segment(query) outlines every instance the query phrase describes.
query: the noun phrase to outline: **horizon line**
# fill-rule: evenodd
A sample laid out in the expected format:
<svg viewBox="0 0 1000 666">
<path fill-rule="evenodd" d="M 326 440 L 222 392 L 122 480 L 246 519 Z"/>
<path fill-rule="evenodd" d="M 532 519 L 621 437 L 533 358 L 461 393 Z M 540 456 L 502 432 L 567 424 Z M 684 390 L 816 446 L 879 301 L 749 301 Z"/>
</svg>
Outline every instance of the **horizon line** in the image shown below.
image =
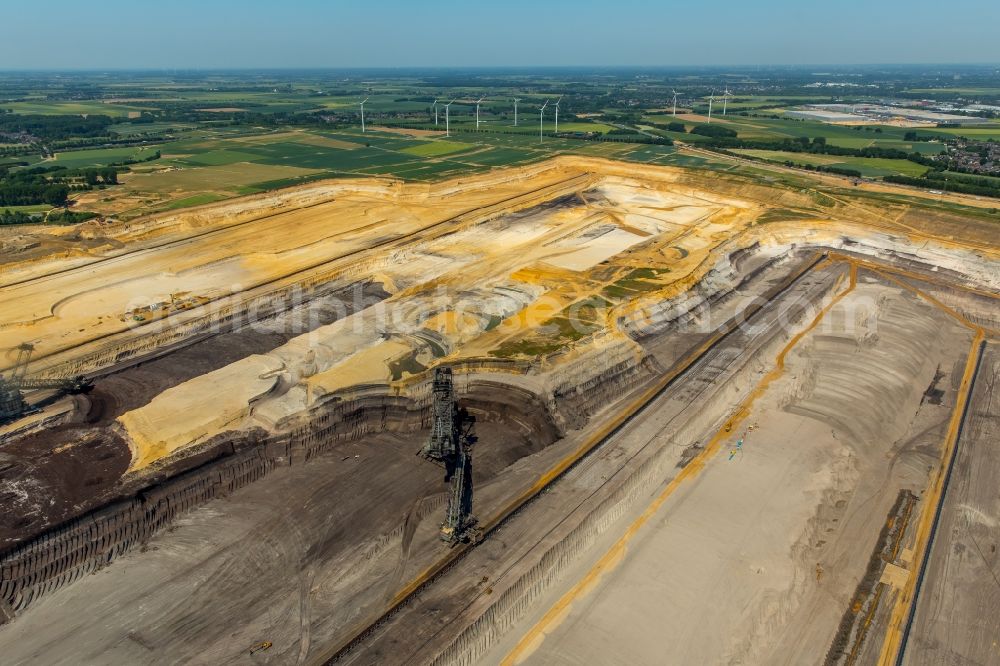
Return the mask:
<svg viewBox="0 0 1000 666">
<path fill-rule="evenodd" d="M 981 61 L 945 62 L 915 62 L 890 62 L 838 63 L 828 62 L 785 64 L 780 63 L 740 64 L 689 64 L 681 65 L 659 64 L 569 65 L 373 65 L 348 66 L 304 65 L 193 66 L 181 67 L 158 66 L 136 67 L 22 67 L 18 68 L 0 67 L 0 73 L 55 73 L 156 72 L 239 72 L 262 71 L 343 71 L 366 70 L 426 71 L 441 70 L 464 71 L 501 70 L 649 70 L 731 69 L 744 71 L 765 68 L 804 69 L 819 67 L 849 68 L 898 67 L 1000 67 L 1000 62 Z"/>
</svg>

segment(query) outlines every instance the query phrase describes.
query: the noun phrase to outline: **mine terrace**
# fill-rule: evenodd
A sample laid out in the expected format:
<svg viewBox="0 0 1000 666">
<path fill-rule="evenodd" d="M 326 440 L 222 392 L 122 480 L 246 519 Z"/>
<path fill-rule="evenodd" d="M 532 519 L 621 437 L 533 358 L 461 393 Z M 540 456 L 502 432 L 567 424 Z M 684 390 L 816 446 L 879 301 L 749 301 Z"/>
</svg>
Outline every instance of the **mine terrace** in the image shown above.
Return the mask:
<svg viewBox="0 0 1000 666">
<path fill-rule="evenodd" d="M 1000 269 L 995 222 L 888 198 L 831 195 L 772 179 L 565 155 L 531 164 L 429 183 L 382 178 L 326 180 L 108 225 L 82 225 L 91 249 L 71 254 L 44 240 L 5 261 L 0 277 L 0 333 L 7 413 L 0 437 L 0 652 L 8 663 L 156 663 L 164 653 L 176 662 L 245 663 L 247 648 L 267 641 L 260 663 L 542 663 L 599 661 L 624 644 L 635 663 L 655 663 L 663 642 L 677 646 L 677 663 L 768 662 L 872 663 L 907 640 L 923 646 L 919 663 L 940 663 L 948 653 L 939 608 L 962 620 L 964 653 L 985 660 L 997 627 L 976 610 L 998 594 L 936 548 L 928 559 L 924 593 L 911 605 L 932 524 L 968 525 L 987 543 L 996 543 L 997 526 L 968 508 L 996 493 L 997 378 L 1000 374 Z M 954 455 L 968 475 L 940 501 Z M 962 532 L 941 527 L 937 538 L 968 548 Z M 14 395 L 16 377 L 35 380 L 38 388 Z"/>
</svg>

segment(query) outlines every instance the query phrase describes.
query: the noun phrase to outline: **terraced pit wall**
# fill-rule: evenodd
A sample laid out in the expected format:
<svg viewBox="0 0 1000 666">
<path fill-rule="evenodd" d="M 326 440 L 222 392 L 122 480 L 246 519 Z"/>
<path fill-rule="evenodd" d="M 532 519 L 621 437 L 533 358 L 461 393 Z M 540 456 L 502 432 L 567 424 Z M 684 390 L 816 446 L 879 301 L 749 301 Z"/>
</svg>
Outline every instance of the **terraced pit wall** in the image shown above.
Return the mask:
<svg viewBox="0 0 1000 666">
<path fill-rule="evenodd" d="M 36 356 L 29 365 L 29 375 L 70 376 L 96 373 L 106 368 L 146 358 L 178 345 L 192 342 L 202 336 L 221 330 L 235 330 L 252 322 L 276 315 L 291 307 L 345 288 L 355 282 L 369 281 L 371 276 L 394 262 L 392 250 L 413 239 L 406 236 L 388 239 L 378 245 L 339 259 L 320 264 L 255 287 L 242 293 L 217 300 L 185 313 L 177 313 L 167 320 L 153 321 L 109 335 L 76 348 L 56 351 L 44 357 Z M 582 173 L 508 199 L 481 206 L 447 219 L 435 222 L 413 235 L 423 241 L 462 230 L 575 193 L 593 181 L 593 175 Z M 162 331 L 153 328 L 162 322 Z"/>
<path fill-rule="evenodd" d="M 434 666 L 471 666 L 484 656 L 506 632 L 524 618 L 543 594 L 563 579 L 566 571 L 580 560 L 612 527 L 676 475 L 694 457 L 681 451 L 700 452 L 704 445 L 704 435 L 722 427 L 734 404 L 739 404 L 753 389 L 761 373 L 769 367 L 759 359 L 773 359 L 794 333 L 793 328 L 777 329 L 755 349 L 744 355 L 738 365 L 716 379 L 717 391 L 697 394 L 675 429 L 671 428 L 671 446 L 658 446 L 640 463 L 635 465 L 621 484 L 583 515 L 529 568 L 499 590 L 498 580 L 492 583 L 497 599 L 466 626 L 452 642 L 442 647 L 430 662 Z M 809 313 L 801 302 L 792 306 L 789 321 L 798 327 Z M 825 297 L 834 283 L 830 281 L 817 296 Z"/>
<path fill-rule="evenodd" d="M 405 392 L 395 393 L 388 384 L 352 388 L 350 392 L 326 397 L 274 436 L 260 431 L 224 434 L 201 449 L 212 448 L 218 455 L 214 460 L 91 512 L 0 555 L 0 619 L 13 617 L 41 596 L 107 564 L 152 537 L 182 513 L 264 477 L 277 466 L 304 462 L 335 444 L 359 439 L 374 431 L 415 432 L 429 427 L 431 394 L 429 379 L 423 378 L 407 385 Z M 660 371 L 657 364 L 631 346 L 615 345 L 593 354 L 585 352 L 565 359 L 547 379 L 542 370 L 561 359 L 551 358 L 533 363 L 495 359 L 471 359 L 455 366 L 460 396 L 481 420 L 513 424 L 538 440 L 548 443 L 562 436 L 566 429 L 580 424 L 601 405 L 610 404 Z M 669 329 L 694 316 L 689 308 L 671 309 L 676 303 L 664 302 L 664 307 L 642 322 L 624 322 L 624 328 L 635 338 Z M 701 302 L 725 298 L 735 284 L 740 284 L 731 254 L 726 256 L 705 279 Z M 732 400 L 732 396 L 720 391 L 718 399 Z M 864 254 L 881 254 L 878 249 L 866 248 Z M 923 257 L 912 256 L 906 259 L 919 263 Z M 537 581 L 549 580 L 540 573 Z"/>
<path fill-rule="evenodd" d="M 217 457 L 198 467 L 88 513 L 15 548 L 0 557 L 0 620 L 10 619 L 44 595 L 105 566 L 132 549 L 147 542 L 180 515 L 262 478 L 278 466 L 304 463 L 338 443 L 358 440 L 373 432 L 415 433 L 430 428 L 432 392 L 430 379 L 426 378 L 410 387 L 406 395 L 393 395 L 385 385 L 356 388 L 314 406 L 303 420 L 279 435 L 267 435 L 262 429 L 240 434 L 227 433 L 199 448 L 213 451 Z M 475 359 L 456 371 L 465 375 L 458 387 L 461 403 L 482 422 L 500 422 L 545 446 L 564 435 L 560 401 L 503 380 L 474 374 L 479 364 Z M 637 363 L 618 362 L 592 378 L 592 390 L 606 403 L 650 376 L 636 369 Z M 531 369 L 530 364 L 502 364 L 512 374 L 526 375 Z M 576 407 L 566 403 L 566 411 L 571 414 Z"/>
</svg>

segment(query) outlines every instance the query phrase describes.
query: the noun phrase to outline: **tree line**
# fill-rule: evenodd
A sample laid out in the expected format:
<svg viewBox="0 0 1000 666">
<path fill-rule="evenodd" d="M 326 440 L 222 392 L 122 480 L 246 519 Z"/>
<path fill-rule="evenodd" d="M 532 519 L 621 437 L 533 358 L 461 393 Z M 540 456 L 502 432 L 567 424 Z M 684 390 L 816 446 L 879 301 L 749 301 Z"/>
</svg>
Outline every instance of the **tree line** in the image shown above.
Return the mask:
<svg viewBox="0 0 1000 666">
<path fill-rule="evenodd" d="M 118 184 L 118 168 L 111 166 L 98 168 L 84 169 L 67 169 L 63 167 L 38 167 L 13 171 L 6 167 L 0 168 L 0 205 L 12 206 L 46 204 L 53 206 L 66 206 L 71 190 L 87 190 L 97 186 L 104 186 Z"/>
<path fill-rule="evenodd" d="M 31 214 L 20 211 L 11 211 L 5 208 L 0 214 L 0 226 L 26 224 L 37 224 L 41 222 L 48 224 L 74 224 L 98 217 L 96 213 L 84 211 L 79 212 L 67 210 L 52 211 L 47 214 Z"/>
<path fill-rule="evenodd" d="M 934 171 L 921 178 L 890 175 L 883 178 L 885 182 L 907 185 L 924 188 L 931 188 L 945 190 L 951 192 L 996 198 L 1000 198 L 1000 187 L 986 186 L 969 183 L 950 178 L 936 177 Z"/>
<path fill-rule="evenodd" d="M 715 137 L 699 145 L 730 150 L 739 149 L 760 150 L 832 155 L 839 156 L 907 160 L 937 169 L 941 168 L 940 164 L 931 158 L 921 154 L 893 148 L 874 147 L 850 148 L 828 144 L 825 137 L 785 139 L 777 140 L 748 140 L 729 137 Z"/>
<path fill-rule="evenodd" d="M 104 115 L 45 115 L 0 113 L 0 134 L 7 134 L 11 135 L 26 134 L 41 140 L 58 140 L 70 138 L 108 136 L 108 127 L 114 123 L 114 119 Z"/>
</svg>

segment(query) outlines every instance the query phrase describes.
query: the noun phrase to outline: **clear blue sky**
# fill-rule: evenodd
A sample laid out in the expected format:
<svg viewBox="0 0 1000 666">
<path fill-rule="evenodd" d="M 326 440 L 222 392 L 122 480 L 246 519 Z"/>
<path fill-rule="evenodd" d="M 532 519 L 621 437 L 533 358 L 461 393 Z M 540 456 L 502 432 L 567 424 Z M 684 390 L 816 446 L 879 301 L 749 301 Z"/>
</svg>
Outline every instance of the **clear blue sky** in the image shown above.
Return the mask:
<svg viewBox="0 0 1000 666">
<path fill-rule="evenodd" d="M 96 0 L 3 0 L 0 11 L 4 24 L 0 41 L 0 69 L 205 68 L 459 66 L 627 66 L 999 62 L 1000 58 L 1000 0 L 729 0 L 624 0 L 596 2 L 591 0 L 287 0 L 281 3 L 258 0 Z"/>
</svg>

